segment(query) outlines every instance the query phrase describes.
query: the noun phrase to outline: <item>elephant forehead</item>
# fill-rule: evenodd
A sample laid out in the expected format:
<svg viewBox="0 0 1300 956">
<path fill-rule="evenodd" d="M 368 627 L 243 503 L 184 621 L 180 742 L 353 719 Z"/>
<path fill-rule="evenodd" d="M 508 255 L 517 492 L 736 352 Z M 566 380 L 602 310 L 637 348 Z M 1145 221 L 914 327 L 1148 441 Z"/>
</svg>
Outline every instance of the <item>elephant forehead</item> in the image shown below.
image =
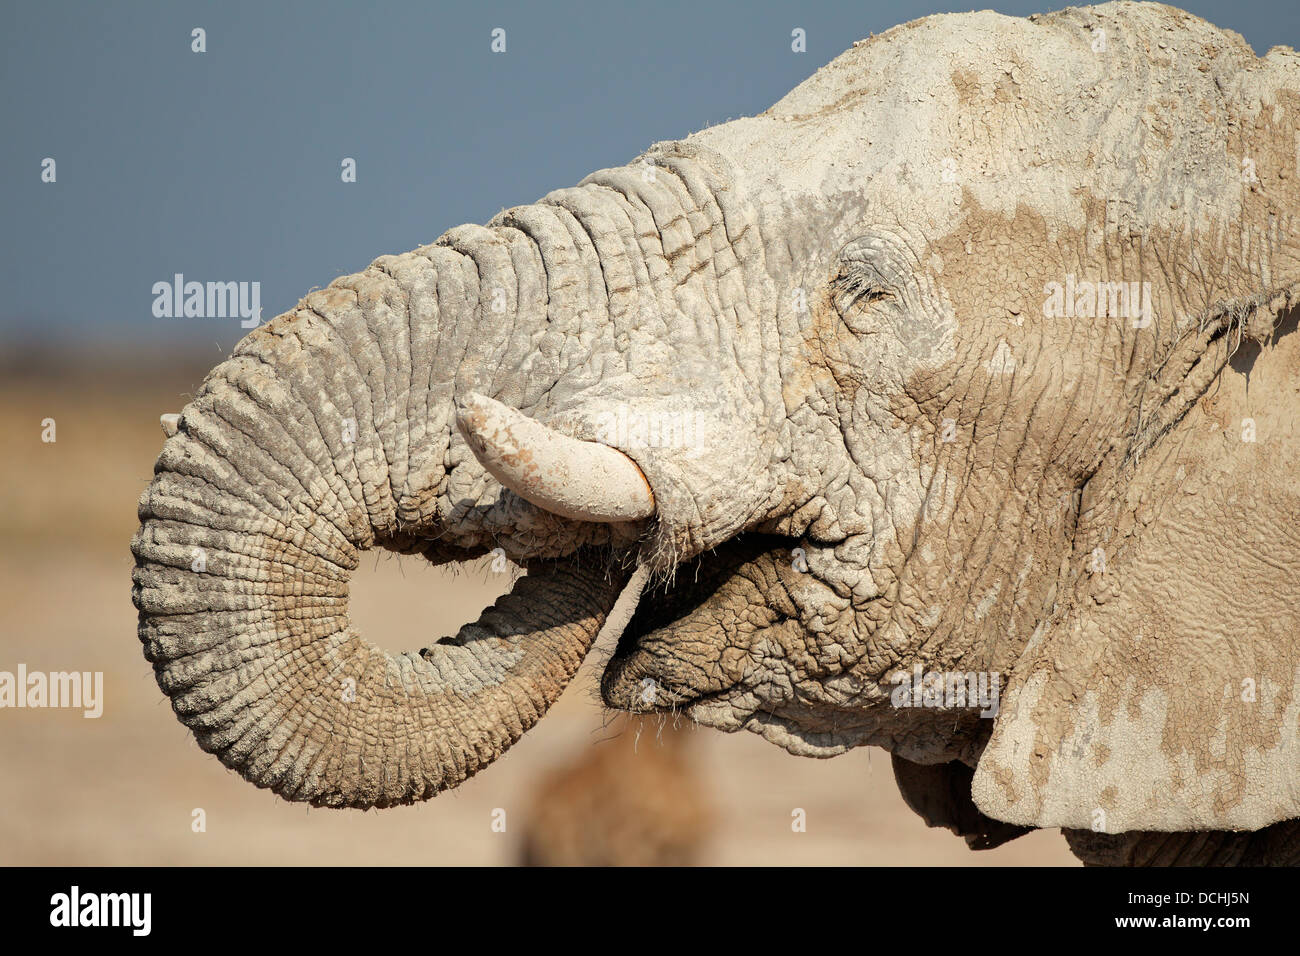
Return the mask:
<svg viewBox="0 0 1300 956">
<path fill-rule="evenodd" d="M 1237 211 L 1240 170 L 1224 150 L 1225 82 L 1255 59 L 1242 40 L 1194 17 L 1157 5 L 1107 5 L 1023 20 L 988 12 L 926 17 L 861 42 L 816 73 L 763 114 L 699 132 L 690 139 L 730 157 L 749 191 L 771 209 L 805 208 L 817 198 L 856 193 L 875 211 L 930 236 L 946 234 L 958 218 L 966 194 L 982 208 L 1010 219 L 1026 204 L 1051 228 L 1079 229 L 1088 213 L 1081 192 L 1107 196 L 1139 195 L 1147 221 L 1169 215 L 1170 198 L 1180 199 L 1188 183 L 1168 175 L 1171 167 L 1195 171 L 1197 194 L 1224 207 L 1202 210 L 1208 220 L 1221 220 Z"/>
</svg>

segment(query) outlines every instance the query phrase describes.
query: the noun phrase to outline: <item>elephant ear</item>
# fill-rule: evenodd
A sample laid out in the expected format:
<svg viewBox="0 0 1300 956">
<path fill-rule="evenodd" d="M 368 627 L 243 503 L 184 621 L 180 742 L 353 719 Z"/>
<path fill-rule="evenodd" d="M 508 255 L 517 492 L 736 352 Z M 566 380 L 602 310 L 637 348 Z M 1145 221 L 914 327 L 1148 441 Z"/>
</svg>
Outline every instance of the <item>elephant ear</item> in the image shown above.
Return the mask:
<svg viewBox="0 0 1300 956">
<path fill-rule="evenodd" d="M 1190 371 L 1181 405 L 1168 416 L 1145 454 L 1099 471 L 1084 489 L 1069 584 L 1059 589 L 1053 618 L 1031 638 L 1007 683 L 999 715 L 972 782 L 972 798 L 984 814 L 1009 823 L 1100 832 L 1255 829 L 1300 816 L 1300 451 L 1300 337 L 1292 310 L 1263 344 L 1241 339 L 1233 328 L 1215 344 L 1223 370 Z"/>
</svg>

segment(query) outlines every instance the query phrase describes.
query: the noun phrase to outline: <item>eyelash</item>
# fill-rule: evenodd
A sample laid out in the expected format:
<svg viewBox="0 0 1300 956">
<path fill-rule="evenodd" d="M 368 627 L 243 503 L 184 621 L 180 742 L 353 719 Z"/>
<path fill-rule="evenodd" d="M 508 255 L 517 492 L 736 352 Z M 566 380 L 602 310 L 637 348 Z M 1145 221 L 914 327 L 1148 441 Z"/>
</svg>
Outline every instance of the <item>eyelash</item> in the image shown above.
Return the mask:
<svg viewBox="0 0 1300 956">
<path fill-rule="evenodd" d="M 846 274 L 841 273 L 833 282 L 834 291 L 841 314 L 861 303 L 865 304 L 894 298 L 891 293 L 874 285 L 864 276 L 852 273 Z"/>
</svg>

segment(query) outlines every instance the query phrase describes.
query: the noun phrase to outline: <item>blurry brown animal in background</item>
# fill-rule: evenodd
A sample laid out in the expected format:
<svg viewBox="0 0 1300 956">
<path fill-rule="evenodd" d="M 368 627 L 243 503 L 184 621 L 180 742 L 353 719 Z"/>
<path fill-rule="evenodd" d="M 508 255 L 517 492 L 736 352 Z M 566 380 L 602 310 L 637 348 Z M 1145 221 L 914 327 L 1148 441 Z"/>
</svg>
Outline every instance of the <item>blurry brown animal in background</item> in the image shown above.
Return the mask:
<svg viewBox="0 0 1300 956">
<path fill-rule="evenodd" d="M 526 866 L 676 866 L 696 864 L 708 836 L 711 811 L 690 760 L 695 727 L 647 724 L 634 725 L 618 736 L 589 747 L 575 760 L 551 773 L 532 795 L 527 813 L 521 861 Z"/>
</svg>

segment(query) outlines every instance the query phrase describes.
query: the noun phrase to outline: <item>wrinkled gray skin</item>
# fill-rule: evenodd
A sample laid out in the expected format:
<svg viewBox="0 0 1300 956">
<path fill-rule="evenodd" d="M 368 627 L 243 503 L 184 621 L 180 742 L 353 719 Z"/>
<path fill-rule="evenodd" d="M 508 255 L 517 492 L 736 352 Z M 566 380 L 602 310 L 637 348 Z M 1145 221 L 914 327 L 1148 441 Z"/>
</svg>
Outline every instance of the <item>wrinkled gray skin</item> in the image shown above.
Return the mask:
<svg viewBox="0 0 1300 956">
<path fill-rule="evenodd" d="M 134 594 L 145 652 L 176 712 L 205 749 L 257 785 L 318 806 L 365 807 L 411 803 L 456 785 L 504 753 L 555 701 L 606 622 L 622 634 L 601 686 L 611 708 L 677 711 L 725 731 L 748 729 L 800 756 L 831 756 L 868 743 L 891 750 L 905 797 L 927 820 L 989 847 L 1036 826 L 1063 826 L 1080 856 L 1095 862 L 1280 862 L 1297 855 L 1296 613 L 1284 590 L 1300 564 L 1300 542 L 1275 527 L 1224 518 L 1229 487 L 1233 514 L 1296 513 L 1294 340 L 1278 335 L 1300 282 L 1294 227 L 1300 65 L 1289 50 L 1258 60 L 1239 38 L 1165 6 L 1121 3 L 1020 21 L 989 13 L 926 18 L 856 45 L 764 114 L 706 130 L 523 206 L 337 280 L 243 340 L 185 409 L 141 501 Z M 654 518 L 622 525 L 568 520 L 531 505 L 489 477 L 454 424 L 455 401 L 478 391 L 570 436 L 616 446 L 638 464 L 654 494 Z M 500 547 L 529 572 L 483 619 L 418 654 L 388 655 L 348 628 L 347 582 L 363 551 L 376 546 L 458 562 Z M 1043 317 L 1046 285 L 1071 276 L 1150 282 L 1157 322 Z M 912 668 L 1000 674 L 1003 708 L 995 721 L 970 708 L 893 707 L 891 674 Z M 635 616 L 613 607 L 637 563 L 651 574 Z M 1267 255 L 1225 248 L 1224 235 L 1272 228 Z M 1231 363 L 1243 341 L 1257 349 L 1252 405 Z M 1238 419 L 1249 412 L 1273 444 L 1235 442 Z M 1202 444 L 1211 385 L 1228 404 Z M 1259 687 L 1258 705 L 1237 705 L 1236 689 L 1247 676 Z M 654 430 L 610 429 L 620 416 Z M 1129 644 L 1135 621 L 1156 636 Z M 1244 186 L 1243 155 L 1260 178 Z"/>
</svg>

